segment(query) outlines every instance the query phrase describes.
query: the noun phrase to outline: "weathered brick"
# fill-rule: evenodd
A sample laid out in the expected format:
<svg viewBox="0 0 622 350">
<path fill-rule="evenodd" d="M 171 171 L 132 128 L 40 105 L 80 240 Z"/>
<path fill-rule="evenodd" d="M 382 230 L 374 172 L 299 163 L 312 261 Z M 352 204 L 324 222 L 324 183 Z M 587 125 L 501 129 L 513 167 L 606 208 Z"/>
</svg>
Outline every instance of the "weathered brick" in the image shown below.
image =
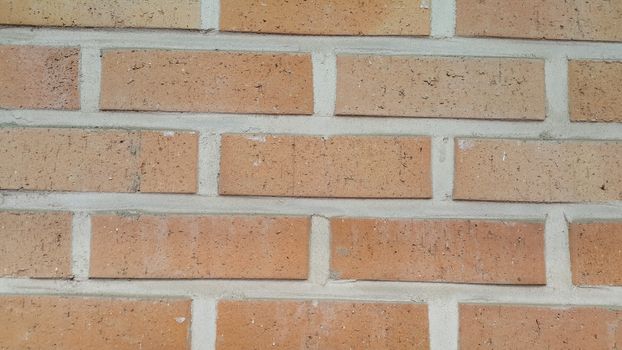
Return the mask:
<svg viewBox="0 0 622 350">
<path fill-rule="evenodd" d="M 622 233 L 622 222 L 599 222 L 583 223 L 578 222 L 570 224 L 569 229 L 570 250 L 573 282 L 576 285 L 622 285 Z"/>
<path fill-rule="evenodd" d="M 140 0 L 116 0 L 112 1 L 84 0 L 59 1 L 55 0 L 2 0 L 0 4 L 0 24 L 44 26 L 85 27 L 134 27 L 157 28 L 180 28 L 184 29 L 200 27 L 200 0 Z"/>
<path fill-rule="evenodd" d="M 620 89 L 620 81 L 622 81 L 622 61 L 615 62 L 609 61 L 569 61 L 569 75 L 568 79 L 569 89 L 570 117 L 574 121 L 622 122 L 622 106 L 619 102 L 622 98 L 622 89 Z"/>
<path fill-rule="evenodd" d="M 430 138 L 420 137 L 346 136 L 322 137 L 316 136 L 232 135 L 222 136 L 221 153 L 221 167 L 219 183 L 220 194 L 231 195 L 289 196 L 300 197 L 349 197 L 372 198 L 427 198 L 431 197 Z"/>
<path fill-rule="evenodd" d="M 71 244 L 72 214 L 65 212 L 22 212 L 13 211 L 9 212 L 0 212 L 0 276 L 46 278 L 71 277 Z"/>
<path fill-rule="evenodd" d="M 337 60 L 337 95 L 336 114 L 344 115 L 427 117 L 485 119 L 518 119 L 541 120 L 545 117 L 544 61 L 535 59 L 482 58 L 437 58 L 373 55 L 375 56 L 339 56 Z"/>
<path fill-rule="evenodd" d="M 517 1 L 495 0 L 457 0 L 456 34 L 462 36 L 478 36 L 543 39 L 617 41 L 622 41 L 622 28 L 620 20 L 622 13 L 622 1 L 600 1 L 596 2 L 580 0 L 554 1 L 530 0 Z"/>
<path fill-rule="evenodd" d="M 97 298 L 37 296 L 1 296 L 0 301 L 0 323 L 3 327 L 0 331 L 0 347 L 7 350 L 30 349 L 61 349 L 65 350 L 102 349 L 133 350 L 138 349 L 156 349 L 169 350 L 190 349 L 190 300 L 166 300 Z"/>
<path fill-rule="evenodd" d="M 464 350 L 479 349 L 511 349 L 520 350 L 543 349 L 559 350 L 566 349 L 602 349 L 615 350 L 617 345 L 622 344 L 622 312 L 618 310 L 612 310 L 604 308 L 584 307 L 539 307 L 517 306 L 483 305 L 460 305 L 460 349 Z"/>
<path fill-rule="evenodd" d="M 429 3 L 424 0 L 409 1 L 405 0 L 376 0 L 363 2 L 320 0 L 313 1 L 299 0 L 230 0 L 221 2 L 220 29 L 224 31 L 289 34 L 340 35 L 430 35 L 430 14 Z"/>
<path fill-rule="evenodd" d="M 0 132 L 0 189 L 27 190 L 115 192 L 173 192 L 190 193 L 196 191 L 197 161 L 197 134 L 192 132 L 176 132 L 64 129 L 30 128 L 2 128 Z"/>
<path fill-rule="evenodd" d="M 100 278 L 253 278 L 276 279 L 306 279 L 308 270 L 310 218 L 304 217 L 227 216 L 164 215 L 117 216 L 97 214 L 92 219 L 91 277 Z"/>
<path fill-rule="evenodd" d="M 221 301 L 218 306 L 217 337 L 217 346 L 218 350 L 241 349 L 403 349 L 429 350 L 427 307 L 423 305 L 408 304 L 373 303 L 290 301 Z"/>
<path fill-rule="evenodd" d="M 335 278 L 349 279 L 483 283 L 494 284 L 546 284 L 544 253 L 544 223 L 487 221 L 481 220 L 435 220 L 336 218 L 331 220 L 331 270 Z"/>
<path fill-rule="evenodd" d="M 79 85 L 79 49 L 67 47 L 21 46 L 0 45 L 0 108 L 11 109 L 39 109 L 76 110 L 80 108 Z M 4 12 L 0 8 L 0 13 Z"/>
<path fill-rule="evenodd" d="M 309 54 L 285 54 L 181 51 L 157 50 L 112 50 L 103 52 L 101 96 L 101 108 L 105 110 L 176 111 L 279 114 L 313 114 L 313 91 L 311 58 Z"/>
<path fill-rule="evenodd" d="M 577 141 L 551 141 L 484 139 L 457 139 L 455 143 L 455 166 L 454 199 L 529 202 L 577 202 L 622 200 L 622 143 L 617 142 Z"/>
</svg>

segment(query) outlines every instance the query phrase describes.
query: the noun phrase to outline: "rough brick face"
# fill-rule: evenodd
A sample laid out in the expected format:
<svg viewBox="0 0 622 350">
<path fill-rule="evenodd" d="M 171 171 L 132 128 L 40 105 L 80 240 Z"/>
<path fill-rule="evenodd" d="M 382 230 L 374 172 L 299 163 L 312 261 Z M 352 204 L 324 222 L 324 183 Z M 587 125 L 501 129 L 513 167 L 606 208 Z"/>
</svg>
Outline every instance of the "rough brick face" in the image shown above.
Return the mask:
<svg viewBox="0 0 622 350">
<path fill-rule="evenodd" d="M 217 338 L 217 350 L 248 349 L 392 349 L 429 350 L 427 310 L 425 305 L 406 304 L 334 302 L 286 301 L 223 301 L 218 304 Z"/>
<path fill-rule="evenodd" d="M 309 54 L 282 54 L 147 50 L 104 51 L 102 64 L 101 108 L 106 110 L 175 111 L 279 114 L 313 114 L 313 96 L 311 58 Z"/>
<path fill-rule="evenodd" d="M 545 116 L 544 61 L 534 59 L 462 58 L 435 58 L 396 56 L 339 56 L 337 62 L 337 97 L 336 114 L 343 115 L 429 117 L 483 119 L 519 119 L 542 120 Z"/>
<path fill-rule="evenodd" d="M 376 0 L 363 2 L 323 0 L 316 1 L 296 0 L 291 1 L 283 0 L 228 0 L 221 2 L 220 28 L 225 31 L 292 34 L 349 35 L 428 35 L 430 31 L 430 14 L 429 3 L 424 0 Z"/>
<path fill-rule="evenodd" d="M 622 106 L 619 102 L 622 98 L 622 89 L 620 89 L 620 81 L 622 81 L 622 61 L 615 62 L 609 61 L 570 61 L 568 82 L 569 86 L 569 98 L 571 121 L 622 122 Z"/>
<path fill-rule="evenodd" d="M 46 278 L 71 277 L 71 244 L 72 214 L 61 212 L 0 212 L 0 276 Z"/>
<path fill-rule="evenodd" d="M 255 278 L 278 279 L 306 279 L 308 268 L 308 250 L 310 219 L 306 217 L 223 216 L 171 215 L 167 216 L 145 215 L 135 216 L 95 215 L 92 220 L 93 233 L 92 238 L 91 277 L 100 278 Z"/>
<path fill-rule="evenodd" d="M 0 323 L 3 327 L 0 331 L 0 347 L 7 350 L 30 349 L 58 349 L 69 350 L 92 349 L 116 349 L 120 350 L 153 349 L 171 350 L 190 349 L 189 331 L 190 327 L 190 302 L 185 300 L 154 300 L 66 297 L 5 296 L 0 298 Z"/>
<path fill-rule="evenodd" d="M 252 195 L 275 196 L 313 197 L 407 198 L 427 198 L 431 197 L 430 160 L 430 139 L 421 137 L 375 137 L 341 136 L 329 137 L 307 136 L 235 135 L 223 135 L 221 147 L 221 169 L 219 183 L 220 193 L 226 195 Z"/>
<path fill-rule="evenodd" d="M 611 310 L 603 308 L 580 307 L 572 308 L 482 305 L 460 305 L 460 350 L 505 349 L 526 350 L 535 349 L 570 349 L 575 350 L 592 349 L 615 350 L 622 341 L 622 312 L 618 310 Z"/>
<path fill-rule="evenodd" d="M 80 108 L 79 85 L 79 49 L 67 47 L 62 48 L 35 46 L 0 46 L 0 108 L 13 109 L 56 109 L 75 110 Z M 2 3 L 0 3 L 0 14 L 2 11 Z"/>
<path fill-rule="evenodd" d="M 196 191 L 197 155 L 197 134 L 190 132 L 127 131 L 117 130 L 49 129 L 39 128 L 0 128 L 0 189 L 25 190 L 112 192 L 177 192 L 190 193 Z"/>
<path fill-rule="evenodd" d="M 581 223 L 570 223 L 569 230 L 570 251 L 573 282 L 576 285 L 622 285 L 622 233 L 622 222 L 603 222 Z"/>
<path fill-rule="evenodd" d="M 2 0 L 0 4 L 0 24 L 46 26 L 81 27 L 135 27 L 158 28 L 200 28 L 200 0 L 140 0 L 117 0 L 111 1 L 89 0 Z"/>
<path fill-rule="evenodd" d="M 589 1 L 579 0 L 557 1 L 528 0 L 518 1 L 495 0 L 457 0 L 456 35 L 467 36 L 484 36 L 518 38 L 577 40 L 622 41 L 622 30 L 620 19 L 622 15 L 622 2 L 616 1 Z"/>
<path fill-rule="evenodd" d="M 428 220 L 337 218 L 331 220 L 331 270 L 335 278 L 366 280 L 422 281 L 503 284 L 545 284 L 544 241 L 544 223 L 512 222 L 500 222 L 477 220 Z"/>
<path fill-rule="evenodd" d="M 458 139 L 455 143 L 455 165 L 454 198 L 464 200 L 516 201 L 521 202 L 575 202 L 622 200 L 622 143 L 616 142 L 508 140 L 492 139 Z"/>
</svg>

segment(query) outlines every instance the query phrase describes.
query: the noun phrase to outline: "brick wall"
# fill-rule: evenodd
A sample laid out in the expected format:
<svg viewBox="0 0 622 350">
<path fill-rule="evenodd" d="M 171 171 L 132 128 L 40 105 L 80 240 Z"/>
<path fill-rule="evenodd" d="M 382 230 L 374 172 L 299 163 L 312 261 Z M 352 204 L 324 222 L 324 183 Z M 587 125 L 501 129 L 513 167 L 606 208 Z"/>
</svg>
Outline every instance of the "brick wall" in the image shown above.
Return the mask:
<svg viewBox="0 0 622 350">
<path fill-rule="evenodd" d="M 0 349 L 177 349 L 198 350 L 259 349 L 617 349 L 622 348 L 622 3 L 618 1 L 384 0 L 367 1 L 301 0 L 114 0 L 0 0 L 0 217 Z"/>
</svg>

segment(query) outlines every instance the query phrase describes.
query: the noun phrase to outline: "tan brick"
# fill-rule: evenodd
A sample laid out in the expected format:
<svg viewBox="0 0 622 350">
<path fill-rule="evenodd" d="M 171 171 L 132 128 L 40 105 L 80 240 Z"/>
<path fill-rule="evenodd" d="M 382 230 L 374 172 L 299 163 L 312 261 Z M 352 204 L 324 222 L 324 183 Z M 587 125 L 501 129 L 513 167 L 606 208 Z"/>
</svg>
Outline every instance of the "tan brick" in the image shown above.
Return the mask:
<svg viewBox="0 0 622 350">
<path fill-rule="evenodd" d="M 427 198 L 431 197 L 430 140 L 424 137 L 342 136 L 326 137 L 312 136 L 258 135 L 223 135 L 221 147 L 221 167 L 219 183 L 220 195 L 245 195 L 313 197 L 404 198 Z"/>
<path fill-rule="evenodd" d="M 104 51 L 102 65 L 101 109 L 108 110 L 175 111 L 279 114 L 313 114 L 313 92 L 311 59 L 309 54 L 286 54 L 145 50 Z"/>
<path fill-rule="evenodd" d="M 605 349 L 612 350 L 616 349 L 616 344 L 622 344 L 622 312 L 618 310 L 612 310 L 604 308 L 582 307 L 541 307 L 486 305 L 460 305 L 460 350 L 506 349 L 523 350 L 539 349 L 562 350 Z"/>
<path fill-rule="evenodd" d="M 76 110 L 80 108 L 79 86 L 79 49 L 67 47 L 63 48 L 36 46 L 14 46 L 0 45 L 0 108 L 9 109 L 39 109 Z M 4 12 L 0 8 L 0 13 Z"/>
<path fill-rule="evenodd" d="M 71 244 L 72 214 L 64 212 L 13 212 L 0 212 L 0 276 L 19 277 L 50 278 L 71 277 Z"/>
<path fill-rule="evenodd" d="M 501 284 L 546 284 L 544 253 L 544 223 L 487 221 L 481 220 L 436 220 L 336 218 L 331 220 L 331 270 L 334 277 L 344 279 L 449 282 Z"/>
<path fill-rule="evenodd" d="M 603 222 L 581 223 L 570 223 L 569 230 L 570 250 L 573 281 L 574 285 L 611 285 L 622 286 L 622 254 L 622 222 Z"/>
<path fill-rule="evenodd" d="M 200 27 L 200 0 L 140 0 L 117 0 L 111 1 L 89 0 L 73 0 L 69 1 L 47 0 L 2 0 L 0 4 L 0 24 L 17 25 L 79 27 L 134 27 L 157 28 L 180 28 L 184 29 Z"/>
<path fill-rule="evenodd" d="M 596 202 L 622 199 L 622 142 L 509 140 L 495 139 L 457 139 L 455 143 L 455 166 L 454 199 L 529 202 Z"/>
<path fill-rule="evenodd" d="M 0 189 L 66 191 L 121 192 L 196 192 L 197 160 L 197 134 L 190 132 L 172 132 L 66 129 L 26 128 L 0 128 Z"/>
<path fill-rule="evenodd" d="M 622 122 L 622 106 L 619 102 L 622 98 L 622 91 L 620 88 L 620 81 L 622 81 L 622 61 L 617 62 L 605 61 L 569 61 L 569 98 L 571 121 L 578 121 L 617 122 Z"/>
<path fill-rule="evenodd" d="M 622 27 L 619 20 L 622 15 L 622 1 L 600 1 L 596 2 L 580 0 L 554 1 L 530 0 L 517 1 L 497 0 L 457 0 L 456 34 L 462 36 L 478 36 L 543 39 L 615 41 L 622 41 Z"/>
<path fill-rule="evenodd" d="M 92 234 L 91 277 L 100 278 L 252 278 L 275 279 L 306 279 L 308 270 L 310 218 L 306 217 L 224 216 L 171 215 L 167 216 L 145 215 L 135 216 L 95 215 L 92 220 Z"/>
<path fill-rule="evenodd" d="M 221 301 L 218 306 L 217 337 L 217 350 L 256 349 L 397 349 L 429 350 L 427 305 L 376 303 L 290 301 Z"/>
<path fill-rule="evenodd" d="M 93 298 L 72 297 L 0 296 L 0 347 L 7 350 L 32 349 L 60 349 L 67 350 L 100 349 L 132 350 L 137 349 L 152 349 L 171 350 L 190 349 L 190 300 L 168 300 Z"/>
<path fill-rule="evenodd" d="M 337 60 L 337 93 L 336 114 L 343 115 L 425 117 L 483 119 L 518 119 L 541 120 L 545 117 L 544 61 L 534 59 L 476 58 L 437 58 L 394 56 L 339 56 Z"/>
<path fill-rule="evenodd" d="M 319 35 L 430 35 L 430 14 L 429 3 L 424 0 L 374 0 L 366 2 L 321 0 L 312 1 L 300 0 L 229 0 L 221 3 L 220 27 L 221 31 Z"/>
</svg>

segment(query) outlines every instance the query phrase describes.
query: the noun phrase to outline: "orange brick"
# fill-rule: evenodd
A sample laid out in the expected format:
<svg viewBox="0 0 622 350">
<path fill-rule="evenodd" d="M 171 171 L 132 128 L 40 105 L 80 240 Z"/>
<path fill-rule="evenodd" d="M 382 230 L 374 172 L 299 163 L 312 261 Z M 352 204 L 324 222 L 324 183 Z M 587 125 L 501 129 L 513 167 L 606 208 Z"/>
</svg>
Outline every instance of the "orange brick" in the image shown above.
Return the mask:
<svg viewBox="0 0 622 350">
<path fill-rule="evenodd" d="M 217 346 L 218 350 L 242 349 L 396 349 L 429 350 L 427 305 L 376 303 L 290 301 L 221 301 L 218 306 L 217 337 Z"/>
<path fill-rule="evenodd" d="M 284 54 L 143 50 L 104 51 L 102 65 L 101 108 L 105 110 L 176 111 L 279 114 L 313 114 L 313 92 L 311 59 L 309 54 Z"/>
<path fill-rule="evenodd" d="M 0 346 L 6 350 L 29 349 L 57 349 L 70 350 L 93 349 L 110 349 L 123 350 L 146 349 L 177 350 L 190 348 L 190 300 L 150 300 L 70 297 L 5 296 L 0 298 Z"/>
<path fill-rule="evenodd" d="M 0 23 L 14 25 L 52 26 L 73 27 L 134 27 L 157 28 L 180 28 L 184 29 L 200 27 L 200 0 L 140 0 L 117 0 L 113 1 L 83 0 L 60 1 L 56 0 L 2 0 L 0 4 Z"/>
<path fill-rule="evenodd" d="M 487 221 L 479 220 L 447 220 L 437 221 L 429 220 L 337 218 L 331 220 L 331 270 L 336 278 L 366 280 L 425 281 L 501 284 L 546 284 L 544 253 L 544 223 Z"/>
<path fill-rule="evenodd" d="M 571 120 L 578 121 L 622 122 L 622 107 L 619 102 L 622 98 L 622 91 L 619 84 L 622 79 L 622 61 L 618 62 L 602 61 L 569 61 L 569 99 Z"/>
<path fill-rule="evenodd" d="M 0 212 L 0 272 L 0 276 L 46 278 L 71 277 L 71 244 L 72 214 L 63 212 Z"/>
<path fill-rule="evenodd" d="M 5 128 L 0 130 L 0 189 L 27 190 L 114 192 L 172 192 L 191 193 L 196 191 L 197 161 L 197 134 L 190 132 L 175 132 L 67 129 L 21 128 Z"/>
<path fill-rule="evenodd" d="M 560 350 L 565 349 L 616 349 L 616 344 L 622 344 L 622 312 L 618 310 L 612 310 L 604 308 L 582 307 L 539 307 L 484 305 L 460 305 L 460 350 L 507 349 L 523 350 L 540 349 Z"/>
<path fill-rule="evenodd" d="M 620 268 L 622 265 L 622 222 L 594 222 L 590 223 L 571 223 L 569 229 L 570 250 L 573 281 L 574 285 L 622 285 L 622 271 Z"/>
<path fill-rule="evenodd" d="M 311 1 L 301 0 L 229 0 L 221 3 L 220 30 L 225 31 L 292 34 L 337 35 L 430 35 L 430 9 L 425 0 L 410 1 L 406 0 L 376 0 L 363 2 L 322 0 Z"/>
<path fill-rule="evenodd" d="M 0 45 L 0 108 L 11 109 L 39 109 L 76 110 L 80 108 L 79 86 L 79 48 L 62 48 L 27 46 L 12 46 Z M 1 8 L 4 5 L 0 4 L 0 13 L 4 12 Z"/>
<path fill-rule="evenodd" d="M 430 139 L 421 137 L 345 136 L 323 137 L 317 136 L 223 135 L 221 144 L 220 195 L 246 195 L 312 197 L 405 198 L 431 198 Z"/>
<path fill-rule="evenodd" d="M 135 216 L 95 215 L 92 220 L 92 230 L 91 277 L 102 278 L 253 278 L 276 279 L 306 279 L 308 271 L 308 249 L 310 222 L 308 217 L 223 216 L 172 215 L 168 216 L 145 215 Z"/>
<path fill-rule="evenodd" d="M 455 143 L 455 166 L 454 199 L 529 202 L 578 202 L 622 200 L 622 143 L 616 142 L 509 140 L 494 139 L 458 139 Z"/>
<path fill-rule="evenodd" d="M 622 15 L 622 2 L 616 1 L 605 1 L 593 2 L 581 0 L 553 1 L 531 0 L 516 1 L 498 0 L 458 0 L 457 4 L 456 33 L 461 36 L 478 36 L 543 39 L 615 41 L 622 41 L 622 27 L 619 20 Z"/>
<path fill-rule="evenodd" d="M 425 117 L 483 119 L 518 119 L 541 120 L 545 117 L 544 61 L 534 59 L 476 58 L 436 58 L 393 56 L 339 56 L 337 60 L 337 93 L 336 114 L 343 115 Z"/>
</svg>

